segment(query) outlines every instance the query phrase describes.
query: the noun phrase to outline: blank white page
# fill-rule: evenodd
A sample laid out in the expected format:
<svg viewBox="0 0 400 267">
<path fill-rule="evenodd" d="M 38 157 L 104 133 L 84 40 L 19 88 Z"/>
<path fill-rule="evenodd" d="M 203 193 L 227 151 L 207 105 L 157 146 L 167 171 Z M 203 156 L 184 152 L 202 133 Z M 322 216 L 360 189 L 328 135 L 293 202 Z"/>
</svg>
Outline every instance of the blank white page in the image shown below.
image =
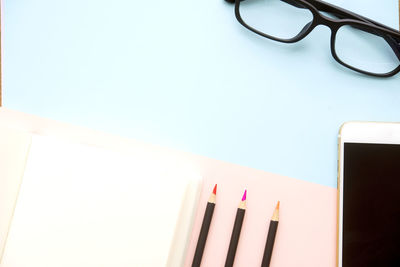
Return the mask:
<svg viewBox="0 0 400 267">
<path fill-rule="evenodd" d="M 180 162 L 172 162 L 153 155 L 134 152 L 129 156 L 93 147 L 70 143 L 34 135 L 14 215 L 8 237 L 1 265 L 3 267 L 18 267 L 109 266 L 116 267 L 123 266 L 154 267 L 165 266 L 185 191 L 190 180 L 196 175 L 187 171 L 183 172 L 177 168 Z"/>
<path fill-rule="evenodd" d="M 4 246 L 15 205 L 19 187 L 23 176 L 24 170 L 31 139 L 31 135 L 3 127 L 4 123 L 0 122 L 0 199 L 0 258 L 1 258 Z"/>
</svg>

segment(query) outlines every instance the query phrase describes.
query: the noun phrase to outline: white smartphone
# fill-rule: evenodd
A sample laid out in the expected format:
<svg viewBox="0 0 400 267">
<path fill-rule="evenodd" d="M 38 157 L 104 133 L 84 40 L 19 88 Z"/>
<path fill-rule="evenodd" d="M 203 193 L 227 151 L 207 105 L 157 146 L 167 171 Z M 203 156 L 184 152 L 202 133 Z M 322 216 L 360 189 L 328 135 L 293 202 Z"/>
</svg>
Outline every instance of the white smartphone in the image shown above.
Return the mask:
<svg viewBox="0 0 400 267">
<path fill-rule="evenodd" d="M 400 266 L 400 123 L 349 122 L 342 125 L 339 135 L 338 190 L 338 250 L 337 256 L 338 267 L 375 267 L 380 266 L 385 267 Z"/>
</svg>

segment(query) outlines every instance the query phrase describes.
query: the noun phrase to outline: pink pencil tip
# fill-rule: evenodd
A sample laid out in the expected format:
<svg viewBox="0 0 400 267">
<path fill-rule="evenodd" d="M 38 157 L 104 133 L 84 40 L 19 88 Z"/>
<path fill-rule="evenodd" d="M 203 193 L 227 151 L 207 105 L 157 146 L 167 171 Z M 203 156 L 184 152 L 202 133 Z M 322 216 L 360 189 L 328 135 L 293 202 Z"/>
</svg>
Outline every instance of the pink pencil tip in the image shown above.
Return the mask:
<svg viewBox="0 0 400 267">
<path fill-rule="evenodd" d="M 245 201 L 246 200 L 247 190 L 245 190 L 242 198 L 242 201 Z"/>
<path fill-rule="evenodd" d="M 217 192 L 217 184 L 215 184 L 212 194 L 213 193 L 215 196 Z"/>
</svg>

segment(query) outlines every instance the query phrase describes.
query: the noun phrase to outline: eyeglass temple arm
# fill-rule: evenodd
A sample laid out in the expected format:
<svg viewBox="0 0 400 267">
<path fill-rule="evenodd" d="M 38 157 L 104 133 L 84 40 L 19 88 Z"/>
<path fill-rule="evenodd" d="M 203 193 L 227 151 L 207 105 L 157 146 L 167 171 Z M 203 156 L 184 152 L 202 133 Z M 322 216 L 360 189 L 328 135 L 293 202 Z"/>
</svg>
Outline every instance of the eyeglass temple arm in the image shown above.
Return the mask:
<svg viewBox="0 0 400 267">
<path fill-rule="evenodd" d="M 349 18 L 371 23 L 391 31 L 397 32 L 397 30 L 389 27 L 385 25 L 370 19 L 341 8 L 323 1 L 315 0 L 305 0 L 305 1 L 310 3 L 315 6 L 318 10 L 330 13 L 335 16 L 341 19 Z M 304 6 L 298 3 L 298 1 L 294 0 L 280 0 L 298 8 L 305 8 Z M 230 3 L 235 3 L 237 0 L 224 0 Z M 239 0 L 240 1 L 246 1 L 244 0 Z"/>
<path fill-rule="evenodd" d="M 304 0 L 307 2 L 313 5 L 319 10 L 321 11 L 330 13 L 335 16 L 341 19 L 353 19 L 360 20 L 366 22 L 372 23 L 377 26 L 384 28 L 391 31 L 397 32 L 397 30 L 370 19 L 354 13 L 345 9 L 343 9 L 334 5 L 327 3 L 323 1 L 315 0 Z M 280 0 L 298 8 L 305 8 L 305 7 L 295 0 Z"/>
<path fill-rule="evenodd" d="M 393 29 L 382 24 L 362 16 L 328 3 L 322 1 L 312 0 L 305 0 L 315 6 L 318 10 L 329 13 L 341 19 L 346 19 L 344 18 L 351 19 L 360 20 L 364 22 L 371 23 L 377 26 L 393 31 L 397 34 L 397 30 Z M 382 36 L 387 42 L 395 52 L 397 57 L 400 59 L 400 37 L 399 39 L 388 36 Z M 282 1 L 299 8 L 305 8 L 295 0 L 280 0 Z M 363 29 L 363 30 L 373 34 L 377 34 L 374 32 L 369 29 Z"/>
</svg>

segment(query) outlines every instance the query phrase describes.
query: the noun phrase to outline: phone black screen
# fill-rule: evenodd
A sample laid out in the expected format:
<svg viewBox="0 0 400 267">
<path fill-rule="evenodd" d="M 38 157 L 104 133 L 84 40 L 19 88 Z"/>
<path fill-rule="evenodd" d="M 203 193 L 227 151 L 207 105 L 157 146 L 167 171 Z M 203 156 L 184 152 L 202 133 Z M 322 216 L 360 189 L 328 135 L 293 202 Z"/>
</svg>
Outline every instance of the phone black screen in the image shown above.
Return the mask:
<svg viewBox="0 0 400 267">
<path fill-rule="evenodd" d="M 343 259 L 342 263 L 343 267 L 356 267 L 360 266 L 367 267 L 391 267 L 400 266 L 400 145 L 374 144 L 344 143 L 344 176 L 343 199 Z"/>
</svg>

